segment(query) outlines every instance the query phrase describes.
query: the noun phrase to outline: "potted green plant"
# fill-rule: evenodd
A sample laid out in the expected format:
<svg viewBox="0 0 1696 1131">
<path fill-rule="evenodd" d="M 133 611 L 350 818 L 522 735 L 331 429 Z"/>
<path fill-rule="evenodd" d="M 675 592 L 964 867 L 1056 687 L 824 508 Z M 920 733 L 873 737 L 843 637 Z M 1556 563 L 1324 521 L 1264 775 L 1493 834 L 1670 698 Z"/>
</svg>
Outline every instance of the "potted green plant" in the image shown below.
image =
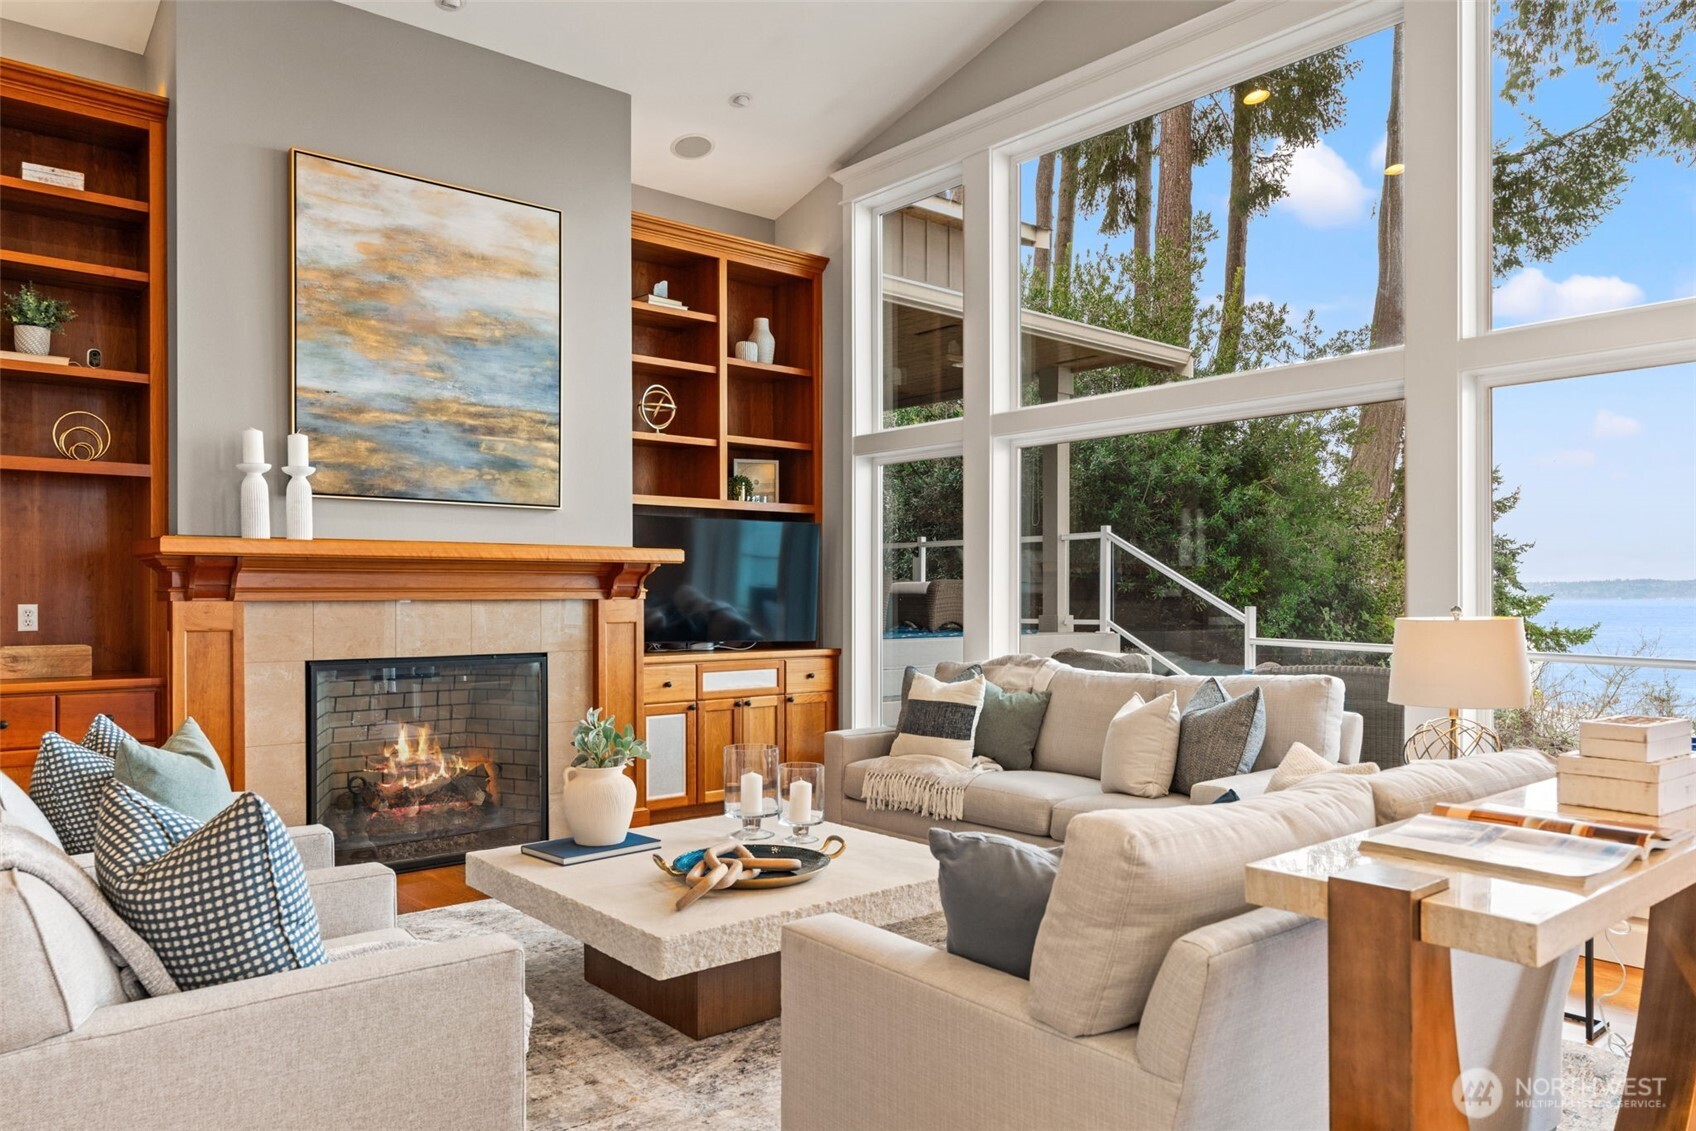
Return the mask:
<svg viewBox="0 0 1696 1131">
<path fill-rule="evenodd" d="M 51 348 L 51 335 L 77 315 L 66 302 L 43 294 L 34 288 L 33 283 L 25 283 L 17 291 L 5 296 L 4 313 L 13 323 L 13 338 L 16 351 L 34 355 L 48 355 Z"/>
<path fill-rule="evenodd" d="M 562 797 L 562 811 L 571 836 L 580 845 L 599 846 L 620 844 L 628 835 L 636 801 L 635 783 L 623 770 L 634 761 L 650 758 L 646 744 L 636 737 L 633 725 L 618 730 L 614 716 L 602 717 L 600 708 L 593 708 L 573 729 L 571 740 L 576 754 L 567 772 Z"/>
</svg>

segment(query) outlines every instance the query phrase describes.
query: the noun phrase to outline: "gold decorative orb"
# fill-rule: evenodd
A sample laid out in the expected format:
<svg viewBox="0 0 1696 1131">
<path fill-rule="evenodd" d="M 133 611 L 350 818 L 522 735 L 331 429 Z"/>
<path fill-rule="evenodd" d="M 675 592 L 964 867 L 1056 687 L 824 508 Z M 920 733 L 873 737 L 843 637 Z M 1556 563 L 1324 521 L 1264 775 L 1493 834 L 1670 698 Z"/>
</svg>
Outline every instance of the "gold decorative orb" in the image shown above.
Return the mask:
<svg viewBox="0 0 1696 1131">
<path fill-rule="evenodd" d="M 102 419 L 93 413 L 79 410 L 65 413 L 55 421 L 52 431 L 54 446 L 66 458 L 82 462 L 98 460 L 108 451 L 111 443 L 110 429 Z"/>
<path fill-rule="evenodd" d="M 656 383 L 649 386 L 643 390 L 639 403 L 639 410 L 643 422 L 657 433 L 665 430 L 676 419 L 677 407 L 673 394 L 664 386 Z"/>
<path fill-rule="evenodd" d="M 1447 760 L 1501 749 L 1500 740 L 1494 731 L 1470 719 L 1459 717 L 1448 717 L 1429 721 L 1417 728 L 1404 745 L 1404 757 L 1407 762 L 1430 760 Z"/>
</svg>

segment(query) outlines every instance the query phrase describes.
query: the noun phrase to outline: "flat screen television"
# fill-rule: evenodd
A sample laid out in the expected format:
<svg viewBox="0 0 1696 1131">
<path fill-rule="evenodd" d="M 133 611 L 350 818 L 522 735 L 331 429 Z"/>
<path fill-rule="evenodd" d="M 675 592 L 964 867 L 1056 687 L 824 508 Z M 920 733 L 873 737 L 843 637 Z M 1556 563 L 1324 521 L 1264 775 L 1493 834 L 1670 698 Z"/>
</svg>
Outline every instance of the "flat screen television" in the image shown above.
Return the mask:
<svg viewBox="0 0 1696 1131">
<path fill-rule="evenodd" d="M 684 564 L 660 566 L 648 579 L 644 635 L 649 646 L 726 645 L 798 645 L 815 643 L 817 636 L 819 568 L 819 528 L 817 523 L 746 518 L 712 518 L 642 514 L 634 516 L 634 545 L 680 549 L 685 552 Z"/>
</svg>

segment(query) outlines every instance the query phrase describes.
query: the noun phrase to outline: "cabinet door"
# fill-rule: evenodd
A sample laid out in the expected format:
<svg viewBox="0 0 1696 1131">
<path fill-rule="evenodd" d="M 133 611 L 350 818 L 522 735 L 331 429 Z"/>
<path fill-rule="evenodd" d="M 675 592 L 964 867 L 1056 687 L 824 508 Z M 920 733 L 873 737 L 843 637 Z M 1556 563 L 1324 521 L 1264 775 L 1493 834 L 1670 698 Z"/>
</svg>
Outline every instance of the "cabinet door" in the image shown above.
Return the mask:
<svg viewBox="0 0 1696 1131">
<path fill-rule="evenodd" d="M 667 709 L 655 709 L 645 715 L 646 741 L 651 755 L 645 765 L 646 804 L 651 811 L 690 805 L 693 801 L 696 772 L 697 724 L 698 712 L 692 702 Z"/>
<path fill-rule="evenodd" d="M 736 735 L 739 700 L 704 700 L 698 704 L 698 790 L 696 800 L 701 803 L 722 802 L 724 797 L 723 774 L 723 748 L 739 740 Z"/>
<path fill-rule="evenodd" d="M 781 696 L 771 695 L 743 699 L 737 716 L 736 737 L 737 743 L 778 745 L 782 737 L 781 717 L 783 704 Z"/>
<path fill-rule="evenodd" d="M 836 727 L 836 695 L 831 692 L 808 692 L 789 696 L 784 706 L 784 739 L 782 743 L 782 759 L 788 761 L 824 762 L 823 737 L 826 732 Z"/>
</svg>

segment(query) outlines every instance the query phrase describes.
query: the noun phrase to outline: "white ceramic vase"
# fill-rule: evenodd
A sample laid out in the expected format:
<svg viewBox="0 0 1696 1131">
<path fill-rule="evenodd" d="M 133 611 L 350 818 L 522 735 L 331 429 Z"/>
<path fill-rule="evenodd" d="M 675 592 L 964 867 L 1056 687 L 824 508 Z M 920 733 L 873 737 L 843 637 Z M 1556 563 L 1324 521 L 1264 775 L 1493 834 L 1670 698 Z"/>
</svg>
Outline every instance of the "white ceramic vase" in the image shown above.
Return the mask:
<svg viewBox="0 0 1696 1131">
<path fill-rule="evenodd" d="M 769 364 L 773 363 L 775 358 L 775 339 L 771 331 L 768 317 L 754 318 L 753 329 L 749 339 L 757 345 L 758 355 L 757 360 L 762 363 Z"/>
<path fill-rule="evenodd" d="M 13 325 L 13 339 L 17 352 L 35 355 L 49 355 L 51 347 L 51 330 L 45 327 L 25 325 Z"/>
<path fill-rule="evenodd" d="M 620 768 L 573 767 L 567 770 L 562 799 L 563 814 L 571 836 L 579 845 L 600 846 L 617 844 L 623 841 L 629 832 L 636 800 L 636 788 L 633 780 Z"/>
</svg>

